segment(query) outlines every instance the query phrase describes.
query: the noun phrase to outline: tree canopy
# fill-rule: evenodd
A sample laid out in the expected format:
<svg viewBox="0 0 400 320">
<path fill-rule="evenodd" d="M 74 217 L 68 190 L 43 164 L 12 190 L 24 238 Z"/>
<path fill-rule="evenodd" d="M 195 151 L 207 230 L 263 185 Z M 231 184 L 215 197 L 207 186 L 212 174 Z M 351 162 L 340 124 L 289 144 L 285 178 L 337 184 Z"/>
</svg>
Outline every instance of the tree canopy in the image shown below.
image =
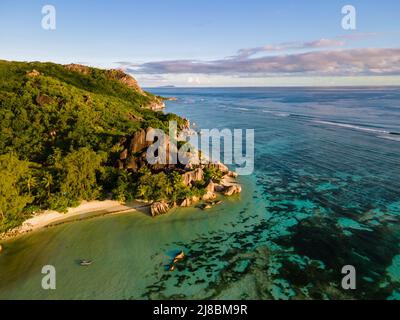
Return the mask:
<svg viewBox="0 0 400 320">
<path fill-rule="evenodd" d="M 153 111 L 145 107 L 160 98 L 142 90 L 137 86 L 129 86 L 124 82 L 134 80 L 120 71 L 110 71 L 82 66 L 81 72 L 65 66 L 52 63 L 40 63 L 10 62 L 0 61 L 0 233 L 18 225 L 32 212 L 49 208 L 61 211 L 78 204 L 82 200 L 101 199 L 111 197 L 125 202 L 140 197 L 149 200 L 157 200 L 170 196 L 175 197 L 177 193 L 183 194 L 185 188 L 181 185 L 170 182 L 177 178 L 171 173 L 159 173 L 155 175 L 145 170 L 134 173 L 114 167 L 122 149 L 121 140 L 146 127 L 159 128 L 167 132 L 168 128 L 168 121 L 173 120 L 181 124 L 185 121 L 176 115 Z"/>
</svg>

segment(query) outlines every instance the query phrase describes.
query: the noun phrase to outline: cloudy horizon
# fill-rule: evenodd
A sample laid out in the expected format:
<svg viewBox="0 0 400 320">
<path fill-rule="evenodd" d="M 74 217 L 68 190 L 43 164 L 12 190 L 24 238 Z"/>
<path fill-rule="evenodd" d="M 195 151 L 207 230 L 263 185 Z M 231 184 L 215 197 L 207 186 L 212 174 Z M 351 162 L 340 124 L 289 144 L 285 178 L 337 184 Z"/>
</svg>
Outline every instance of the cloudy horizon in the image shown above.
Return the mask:
<svg viewBox="0 0 400 320">
<path fill-rule="evenodd" d="M 350 2 L 356 11 L 354 28 L 349 30 L 343 27 L 343 6 L 348 4 L 338 0 L 326 2 L 310 1 L 305 4 L 290 0 L 282 0 L 277 3 L 255 0 L 247 3 L 237 0 L 226 2 L 205 1 L 189 3 L 180 0 L 135 2 L 121 0 L 117 5 L 105 1 L 87 2 L 54 0 L 51 4 L 56 9 L 57 27 L 50 31 L 42 29 L 41 24 L 43 2 L 36 0 L 28 2 L 5 0 L 0 3 L 0 12 L 4 13 L 0 22 L 0 39 L 2 43 L 0 59 L 24 61 L 50 61 L 58 63 L 81 63 L 91 66 L 107 68 L 121 68 L 135 77 L 145 87 L 174 85 L 182 87 L 243 86 L 369 86 L 400 85 L 400 2 L 393 0 L 367 1 L 355 0 Z"/>
</svg>

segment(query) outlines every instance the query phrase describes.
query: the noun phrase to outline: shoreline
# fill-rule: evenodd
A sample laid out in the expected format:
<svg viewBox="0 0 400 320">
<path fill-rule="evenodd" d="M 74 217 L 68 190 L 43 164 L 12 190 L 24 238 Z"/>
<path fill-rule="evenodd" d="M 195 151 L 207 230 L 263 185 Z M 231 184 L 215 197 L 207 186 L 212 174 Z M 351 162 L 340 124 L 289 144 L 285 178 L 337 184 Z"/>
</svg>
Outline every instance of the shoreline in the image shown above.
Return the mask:
<svg viewBox="0 0 400 320">
<path fill-rule="evenodd" d="M 70 222 L 112 214 L 116 214 L 128 212 L 138 212 L 144 209 L 148 210 L 149 205 L 148 203 L 136 201 L 128 203 L 122 203 L 115 200 L 94 200 L 92 201 L 83 201 L 79 206 L 72 208 L 68 208 L 67 213 L 62 213 L 52 210 L 47 210 L 39 213 L 26 220 L 19 226 L 4 233 L 0 234 L 0 241 L 6 241 L 14 239 L 18 237 L 47 227 L 51 227 Z"/>
<path fill-rule="evenodd" d="M 107 215 L 112 214 L 120 214 L 120 213 L 145 211 L 150 217 L 153 216 L 153 204 L 157 205 L 164 202 L 163 201 L 146 202 L 137 200 L 127 203 L 122 203 L 115 200 L 94 200 L 90 201 L 83 201 L 76 207 L 68 208 L 66 213 L 62 213 L 54 210 L 47 210 L 39 212 L 24 220 L 22 224 L 14 228 L 0 234 L 0 242 L 12 240 L 24 235 L 47 227 L 51 227 L 66 223 Z M 205 196 L 209 196 L 209 198 L 198 199 L 194 197 L 184 200 L 188 203 L 184 205 L 181 204 L 180 207 L 191 207 L 201 200 L 208 201 L 216 198 L 216 192 L 226 196 L 241 192 L 241 187 L 237 180 L 237 176 L 224 164 L 218 161 L 213 163 L 207 155 L 203 155 L 199 157 L 200 163 L 204 160 L 209 164 L 212 163 L 220 167 L 219 170 L 224 173 L 219 185 L 212 185 L 212 190 L 209 190 Z M 161 98 L 161 101 L 174 101 L 178 99 L 172 97 L 170 98 Z M 155 215 L 166 213 L 170 208 L 168 208 L 165 212 L 159 212 Z M 223 193 L 228 189 L 234 189 L 227 193 Z M 191 130 L 189 121 L 187 131 Z M 162 110 L 166 107 L 163 102 Z"/>
<path fill-rule="evenodd" d="M 82 201 L 80 205 L 76 207 L 68 208 L 67 213 L 62 213 L 52 210 L 46 210 L 36 214 L 26 220 L 19 226 L 4 233 L 0 234 L 0 241 L 7 241 L 15 239 L 23 235 L 42 229 L 76 221 L 99 217 L 105 215 L 144 211 L 147 215 L 151 216 L 150 210 L 151 204 L 137 200 L 125 204 L 115 200 L 94 200 L 92 201 Z M 231 186 L 240 185 L 235 178 L 226 176 L 220 181 L 226 186 Z"/>
</svg>

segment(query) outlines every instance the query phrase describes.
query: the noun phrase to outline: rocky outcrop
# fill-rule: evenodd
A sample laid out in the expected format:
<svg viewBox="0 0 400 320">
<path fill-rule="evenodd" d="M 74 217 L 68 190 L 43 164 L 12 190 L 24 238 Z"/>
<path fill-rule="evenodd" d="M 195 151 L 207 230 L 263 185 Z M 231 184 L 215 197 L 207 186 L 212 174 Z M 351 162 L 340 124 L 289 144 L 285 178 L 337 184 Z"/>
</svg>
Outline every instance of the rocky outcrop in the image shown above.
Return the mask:
<svg viewBox="0 0 400 320">
<path fill-rule="evenodd" d="M 71 71 L 76 72 L 87 75 L 91 73 L 91 68 L 83 65 L 77 64 L 68 64 L 64 66 L 66 69 Z"/>
<path fill-rule="evenodd" d="M 154 98 L 151 102 L 146 105 L 142 106 L 145 108 L 147 108 L 154 111 L 159 111 L 164 109 L 165 108 L 165 104 L 163 100 L 164 99 L 162 99 L 158 97 L 154 97 Z"/>
<path fill-rule="evenodd" d="M 180 174 L 183 184 L 188 187 L 194 186 L 196 182 L 200 182 L 199 187 L 204 188 L 204 193 L 201 197 L 191 196 L 174 203 L 166 201 L 153 202 L 150 207 L 151 215 L 154 216 L 165 213 L 172 207 L 178 206 L 183 207 L 189 207 L 195 205 L 201 201 L 200 208 L 204 205 L 208 207 L 221 202 L 216 200 L 217 194 L 222 194 L 226 196 L 230 196 L 241 192 L 241 186 L 234 181 L 238 174 L 229 170 L 227 166 L 220 162 L 212 163 L 197 150 L 188 150 L 185 155 L 189 159 L 193 161 L 186 166 L 184 162 L 177 164 L 168 164 L 169 150 L 171 144 L 168 136 L 166 136 L 165 144 L 159 146 L 159 153 L 162 148 L 167 156 L 167 164 L 149 164 L 146 159 L 146 148 L 153 143 L 146 140 L 147 135 L 151 132 L 152 128 L 140 129 L 131 136 L 120 140 L 120 145 L 124 147 L 115 166 L 131 170 L 137 172 L 141 167 L 146 166 L 152 173 L 176 171 Z M 220 172 L 223 177 L 218 185 L 211 179 L 204 183 L 205 172 L 205 168 L 212 168 Z M 208 160 L 204 164 L 203 159 Z"/>
<path fill-rule="evenodd" d="M 200 165 L 200 161 L 198 153 L 193 151 L 191 152 L 180 153 L 180 159 L 184 164 L 185 162 L 185 169 L 187 170 L 191 170 L 195 167 L 199 165 Z"/>
<path fill-rule="evenodd" d="M 182 207 L 187 207 L 191 206 L 192 203 L 190 199 L 188 198 L 187 198 L 183 200 L 180 205 Z"/>
<path fill-rule="evenodd" d="M 36 102 L 39 106 L 43 106 L 51 103 L 54 102 L 53 98 L 52 98 L 48 96 L 43 94 L 39 94 L 36 98 Z"/>
<path fill-rule="evenodd" d="M 207 192 L 203 195 L 202 200 L 207 201 L 209 201 L 214 199 L 218 196 L 213 192 Z"/>
<path fill-rule="evenodd" d="M 40 75 L 40 72 L 34 69 L 31 71 L 26 73 L 26 76 L 31 77 L 36 77 Z"/>
<path fill-rule="evenodd" d="M 205 189 L 206 193 L 203 195 L 202 200 L 207 201 L 215 199 L 217 195 L 215 193 L 215 185 L 211 179 L 206 186 Z"/>
<path fill-rule="evenodd" d="M 190 128 L 190 122 L 189 120 L 185 118 L 184 121 L 183 128 L 181 129 L 184 129 L 189 130 Z"/>
<path fill-rule="evenodd" d="M 187 207 L 191 206 L 196 203 L 199 202 L 200 199 L 198 197 L 194 196 L 193 197 L 184 199 L 181 203 L 180 206 L 183 207 Z"/>
<path fill-rule="evenodd" d="M 140 131 L 135 132 L 133 136 L 130 141 L 130 144 L 129 149 L 130 153 L 134 154 L 142 150 L 149 145 L 147 141 L 146 140 L 146 131 L 143 129 L 138 130 Z"/>
<path fill-rule="evenodd" d="M 107 70 L 106 73 L 107 78 L 111 79 L 116 80 L 129 88 L 133 89 L 137 91 L 142 94 L 144 94 L 144 92 L 139 85 L 136 80 L 131 75 L 127 74 L 122 70 L 118 69 L 110 69 L 112 70 Z"/>
<path fill-rule="evenodd" d="M 164 201 L 161 201 L 157 202 L 153 202 L 150 206 L 150 212 L 153 217 L 163 214 L 165 214 L 169 209 L 169 204 Z"/>
<path fill-rule="evenodd" d="M 215 192 L 223 192 L 225 189 L 227 187 L 220 184 L 214 184 L 214 188 Z"/>
<path fill-rule="evenodd" d="M 136 158 L 132 156 L 133 157 L 130 157 L 126 160 L 125 165 L 126 169 L 129 169 L 136 172 L 139 168 L 139 166 L 138 162 Z"/>
<path fill-rule="evenodd" d="M 220 162 L 217 162 L 213 163 L 209 163 L 208 166 L 209 168 L 213 168 L 219 171 L 223 174 L 228 174 L 229 172 L 229 168 L 227 166 Z"/>
<path fill-rule="evenodd" d="M 240 193 L 242 190 L 240 185 L 236 184 L 230 186 L 228 186 L 224 189 L 223 194 L 223 195 L 227 196 L 231 196 L 231 195 Z"/>
<path fill-rule="evenodd" d="M 211 180 L 209 180 L 207 186 L 205 188 L 206 192 L 214 192 L 215 190 L 215 185 L 213 181 Z"/>
<path fill-rule="evenodd" d="M 227 173 L 227 176 L 233 178 L 237 178 L 238 176 L 238 174 L 236 172 L 230 171 Z"/>
<path fill-rule="evenodd" d="M 119 159 L 122 160 L 126 160 L 128 157 L 128 151 L 129 150 L 125 149 L 120 153 Z"/>
<path fill-rule="evenodd" d="M 212 201 L 207 201 L 198 207 L 203 210 L 210 209 L 216 205 L 218 205 L 222 203 L 222 201 L 220 200 L 216 200 Z"/>
<path fill-rule="evenodd" d="M 202 169 L 200 168 L 195 169 L 195 170 L 184 173 L 182 177 L 183 181 L 183 183 L 187 186 L 189 186 L 194 182 L 203 180 L 204 176 L 204 173 Z"/>
</svg>

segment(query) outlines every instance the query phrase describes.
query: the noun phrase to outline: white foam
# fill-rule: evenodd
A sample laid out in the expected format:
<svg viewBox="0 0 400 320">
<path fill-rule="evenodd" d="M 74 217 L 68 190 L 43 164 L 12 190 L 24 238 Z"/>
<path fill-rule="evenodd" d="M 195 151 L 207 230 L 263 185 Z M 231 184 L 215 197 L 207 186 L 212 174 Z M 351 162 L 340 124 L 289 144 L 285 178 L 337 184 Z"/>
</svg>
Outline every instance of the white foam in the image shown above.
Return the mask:
<svg viewBox="0 0 400 320">
<path fill-rule="evenodd" d="M 400 136 L 386 135 L 380 135 L 377 137 L 390 140 L 395 141 L 396 141 L 400 142 Z"/>
<path fill-rule="evenodd" d="M 288 117 L 292 114 L 281 112 L 279 112 L 267 110 L 262 110 L 262 112 L 267 113 L 273 114 L 275 116 L 284 117 Z"/>
<path fill-rule="evenodd" d="M 376 129 L 354 125 L 344 123 L 332 122 L 319 120 L 315 120 L 312 122 L 323 124 L 336 126 L 346 128 L 363 131 L 370 132 L 378 133 L 383 134 L 390 134 L 390 132 L 382 129 Z"/>
</svg>

